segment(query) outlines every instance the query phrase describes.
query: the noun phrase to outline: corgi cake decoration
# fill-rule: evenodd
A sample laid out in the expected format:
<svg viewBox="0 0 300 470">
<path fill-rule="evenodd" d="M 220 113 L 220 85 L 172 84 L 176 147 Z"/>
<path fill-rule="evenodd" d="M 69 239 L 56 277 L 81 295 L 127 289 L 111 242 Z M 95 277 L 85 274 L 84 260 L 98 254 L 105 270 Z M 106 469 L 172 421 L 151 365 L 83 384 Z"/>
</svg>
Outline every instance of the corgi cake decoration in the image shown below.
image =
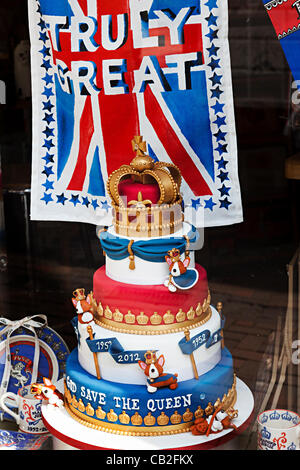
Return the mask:
<svg viewBox="0 0 300 470">
<path fill-rule="evenodd" d="M 89 293 L 87 297 L 85 294 L 85 289 L 83 288 L 77 288 L 73 293 L 72 303 L 76 309 L 79 323 L 83 324 L 87 324 L 93 321 L 94 317 L 92 309 L 92 298 L 90 294 Z"/>
<path fill-rule="evenodd" d="M 189 252 L 186 250 L 184 259 L 182 262 L 180 251 L 176 248 L 172 248 L 174 249 L 169 250 L 165 258 L 166 261 L 169 267 L 169 277 L 165 280 L 164 285 L 168 288 L 170 292 L 176 292 L 178 288 L 180 290 L 185 290 L 190 289 L 197 283 L 199 275 L 197 270 L 194 268 L 189 268 L 190 262 Z"/>
<path fill-rule="evenodd" d="M 43 378 L 43 383 L 35 383 L 31 384 L 31 393 L 38 399 L 42 399 L 47 401 L 47 404 L 60 408 L 64 406 L 64 396 L 54 385 L 49 378 Z"/>
<path fill-rule="evenodd" d="M 177 380 L 178 374 L 164 373 L 163 367 L 165 362 L 165 358 L 161 354 L 157 360 L 156 353 L 153 351 L 147 351 L 144 355 L 146 361 L 138 361 L 139 365 L 144 372 L 147 377 L 147 388 L 148 392 L 152 393 L 156 392 L 158 388 L 162 388 L 167 387 L 172 390 L 176 389 L 178 385 Z"/>
</svg>

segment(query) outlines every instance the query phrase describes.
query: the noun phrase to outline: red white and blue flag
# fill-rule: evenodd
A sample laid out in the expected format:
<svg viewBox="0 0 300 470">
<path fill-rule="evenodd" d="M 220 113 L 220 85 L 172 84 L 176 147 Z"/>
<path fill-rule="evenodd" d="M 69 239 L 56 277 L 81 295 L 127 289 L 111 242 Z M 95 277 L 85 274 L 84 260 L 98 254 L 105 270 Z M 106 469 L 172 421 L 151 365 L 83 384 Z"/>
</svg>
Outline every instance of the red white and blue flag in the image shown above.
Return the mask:
<svg viewBox="0 0 300 470">
<path fill-rule="evenodd" d="M 295 81 L 295 88 L 300 90 L 300 63 L 299 59 L 300 43 L 300 0 L 263 0 L 264 6 L 274 27 L 278 39 L 281 45 Z"/>
<path fill-rule="evenodd" d="M 109 174 L 121 165 L 130 163 L 133 157 L 131 141 L 135 135 L 142 135 L 147 144 L 147 152 L 153 159 L 173 163 L 179 167 L 183 176 L 182 190 L 185 206 L 190 206 L 191 210 L 203 209 L 205 226 L 227 225 L 243 221 L 237 162 L 237 150 L 232 91 L 230 58 L 227 34 L 228 22 L 228 6 L 225 0 L 28 0 L 31 43 L 33 114 L 33 148 L 31 214 L 32 220 L 54 220 L 77 221 L 99 224 L 99 216 L 106 214 L 111 204 L 106 192 L 106 181 Z"/>
</svg>

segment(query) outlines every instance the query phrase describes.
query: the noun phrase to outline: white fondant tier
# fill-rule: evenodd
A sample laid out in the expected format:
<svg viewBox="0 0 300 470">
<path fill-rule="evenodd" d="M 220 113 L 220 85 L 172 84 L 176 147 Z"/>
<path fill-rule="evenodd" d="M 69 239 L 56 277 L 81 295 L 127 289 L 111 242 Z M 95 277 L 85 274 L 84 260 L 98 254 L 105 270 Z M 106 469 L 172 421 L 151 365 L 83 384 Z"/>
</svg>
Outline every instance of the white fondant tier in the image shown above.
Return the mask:
<svg viewBox="0 0 300 470">
<path fill-rule="evenodd" d="M 162 285 L 169 275 L 169 268 L 167 262 L 152 262 L 135 256 L 135 269 L 129 269 L 129 258 L 114 260 L 107 256 L 106 257 L 106 272 L 107 276 L 116 281 L 129 284 L 144 285 Z M 112 226 L 107 229 L 110 234 L 120 238 L 128 240 L 128 245 L 131 240 L 136 241 L 162 239 L 173 237 L 181 238 L 189 233 L 191 229 L 191 225 L 184 222 L 182 228 L 173 234 L 160 237 L 142 238 L 127 237 L 117 234 Z M 189 267 L 194 269 L 195 265 L 194 256 L 194 251 L 201 248 L 202 242 L 198 239 L 196 243 L 190 243 L 189 248 L 191 261 Z M 181 258 L 184 259 L 184 253 Z"/>
<path fill-rule="evenodd" d="M 91 324 L 94 335 L 94 339 L 100 340 L 110 338 L 116 338 L 123 350 L 128 351 L 127 357 L 125 356 L 119 364 L 110 352 L 101 352 L 97 353 L 97 360 L 99 365 L 101 377 L 107 380 L 120 383 L 135 384 L 145 384 L 146 380 L 145 374 L 139 366 L 137 362 L 132 363 L 128 363 L 134 356 L 134 351 L 149 350 L 156 350 L 157 357 L 164 355 L 165 361 L 164 368 L 164 372 L 178 374 L 178 382 L 191 379 L 195 377 L 190 355 L 183 353 L 178 343 L 185 338 L 184 331 L 165 334 L 134 335 L 129 333 L 117 332 L 106 329 L 92 322 Z M 217 365 L 221 357 L 221 343 L 219 341 L 206 348 L 206 342 L 193 351 L 193 355 L 199 376 L 207 372 Z M 93 354 L 90 350 L 86 341 L 89 337 L 87 330 L 87 325 L 83 325 L 79 323 L 78 326 L 79 333 L 78 358 L 81 367 L 89 373 L 95 376 L 97 375 Z M 212 315 L 203 325 L 190 329 L 190 335 L 191 341 L 195 336 L 197 344 L 201 343 L 204 337 L 208 332 L 211 336 L 219 330 L 221 326 L 220 314 L 211 306 Z M 101 348 L 101 341 L 98 346 Z"/>
</svg>

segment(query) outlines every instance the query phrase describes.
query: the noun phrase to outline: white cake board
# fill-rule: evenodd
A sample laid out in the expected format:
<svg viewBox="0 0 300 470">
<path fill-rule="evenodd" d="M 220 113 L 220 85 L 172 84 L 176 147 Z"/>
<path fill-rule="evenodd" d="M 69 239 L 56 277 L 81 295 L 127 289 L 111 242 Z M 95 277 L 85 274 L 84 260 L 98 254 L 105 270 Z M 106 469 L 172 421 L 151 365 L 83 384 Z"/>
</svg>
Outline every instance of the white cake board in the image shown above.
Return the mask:
<svg viewBox="0 0 300 470">
<path fill-rule="evenodd" d="M 190 432 L 166 436 L 149 437 L 118 435 L 95 430 L 79 423 L 71 417 L 65 408 L 57 408 L 50 405 L 42 405 L 42 412 L 43 420 L 47 428 L 52 435 L 53 439 L 53 450 L 60 450 L 163 450 L 180 449 L 203 450 L 216 447 L 233 438 L 248 426 L 254 407 L 254 399 L 252 393 L 246 384 L 237 378 L 236 388 L 237 392 L 237 400 L 234 406 L 238 411 L 238 417 L 234 420 L 237 430 L 228 429 L 216 434 L 212 434 L 208 436 L 195 436 Z M 63 390 L 63 379 L 57 383 L 57 388 Z"/>
</svg>

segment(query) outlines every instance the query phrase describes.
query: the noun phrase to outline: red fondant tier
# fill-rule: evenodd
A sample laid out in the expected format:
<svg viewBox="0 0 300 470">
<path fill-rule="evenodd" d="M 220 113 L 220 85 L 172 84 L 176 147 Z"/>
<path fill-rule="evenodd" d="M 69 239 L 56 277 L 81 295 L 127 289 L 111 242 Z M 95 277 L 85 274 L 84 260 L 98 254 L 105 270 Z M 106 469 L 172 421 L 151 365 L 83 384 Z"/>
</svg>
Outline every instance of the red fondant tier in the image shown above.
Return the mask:
<svg viewBox="0 0 300 470">
<path fill-rule="evenodd" d="M 126 323 L 140 325 L 174 324 L 191 320 L 194 322 L 208 309 L 210 300 L 208 288 L 207 277 L 205 269 L 199 265 L 196 265 L 199 275 L 199 279 L 197 283 L 193 288 L 183 291 L 178 290 L 172 294 L 164 285 L 136 285 L 120 283 L 109 278 L 105 273 L 105 265 L 95 272 L 93 282 L 93 291 L 96 302 L 101 304 L 104 311 L 100 313 L 107 319 L 121 323 Z"/>
</svg>

